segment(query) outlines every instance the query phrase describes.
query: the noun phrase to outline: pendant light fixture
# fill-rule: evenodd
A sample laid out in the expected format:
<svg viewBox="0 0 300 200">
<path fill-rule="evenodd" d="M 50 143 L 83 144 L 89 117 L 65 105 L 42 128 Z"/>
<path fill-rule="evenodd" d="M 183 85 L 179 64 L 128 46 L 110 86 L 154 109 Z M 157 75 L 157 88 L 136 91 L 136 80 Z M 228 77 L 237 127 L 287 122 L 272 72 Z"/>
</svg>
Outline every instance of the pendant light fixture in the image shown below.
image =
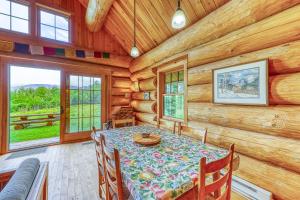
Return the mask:
<svg viewBox="0 0 300 200">
<path fill-rule="evenodd" d="M 176 11 L 173 16 L 172 21 L 172 27 L 175 29 L 180 29 L 184 27 L 185 27 L 186 23 L 186 16 L 183 10 L 181 9 L 180 4 L 180 0 L 177 0 L 177 7 Z"/>
<path fill-rule="evenodd" d="M 132 47 L 130 55 L 134 58 L 138 57 L 140 54 L 138 48 L 136 46 L 136 0 L 134 0 L 134 38 L 133 47 Z"/>
</svg>

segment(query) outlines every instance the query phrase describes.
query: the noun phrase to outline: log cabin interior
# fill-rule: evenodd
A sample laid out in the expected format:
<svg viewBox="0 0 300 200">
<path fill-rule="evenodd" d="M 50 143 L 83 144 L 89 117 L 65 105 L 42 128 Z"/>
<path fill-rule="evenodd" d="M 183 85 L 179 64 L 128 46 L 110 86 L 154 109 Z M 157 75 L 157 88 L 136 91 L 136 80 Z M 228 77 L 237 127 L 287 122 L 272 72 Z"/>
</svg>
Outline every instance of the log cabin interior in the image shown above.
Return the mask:
<svg viewBox="0 0 300 200">
<path fill-rule="evenodd" d="M 54 200 L 135 199 L 140 200 L 163 199 L 184 199 L 188 200 L 219 199 L 296 200 L 300 198 L 300 0 L 85 0 L 0 0 L 0 200 L 47 199 Z"/>
</svg>

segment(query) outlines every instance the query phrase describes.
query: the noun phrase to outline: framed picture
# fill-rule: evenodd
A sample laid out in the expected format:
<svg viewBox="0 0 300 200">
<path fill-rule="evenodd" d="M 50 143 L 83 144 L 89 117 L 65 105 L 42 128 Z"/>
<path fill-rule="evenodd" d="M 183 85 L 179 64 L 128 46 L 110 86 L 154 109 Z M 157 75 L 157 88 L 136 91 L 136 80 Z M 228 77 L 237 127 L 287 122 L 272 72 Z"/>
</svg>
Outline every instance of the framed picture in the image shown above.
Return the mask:
<svg viewBox="0 0 300 200">
<path fill-rule="evenodd" d="M 268 105 L 268 59 L 249 63 L 227 67 L 213 70 L 213 103 L 230 104 L 255 105 Z"/>
</svg>

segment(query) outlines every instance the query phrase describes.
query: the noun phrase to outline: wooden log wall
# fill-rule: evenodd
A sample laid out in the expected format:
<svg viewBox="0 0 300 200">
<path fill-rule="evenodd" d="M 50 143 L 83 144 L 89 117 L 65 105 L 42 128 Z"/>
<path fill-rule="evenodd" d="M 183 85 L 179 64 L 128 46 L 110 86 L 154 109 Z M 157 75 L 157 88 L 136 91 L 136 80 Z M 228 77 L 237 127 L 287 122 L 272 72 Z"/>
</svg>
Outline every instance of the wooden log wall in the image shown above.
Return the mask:
<svg viewBox="0 0 300 200">
<path fill-rule="evenodd" d="M 112 108 L 111 114 L 115 114 L 120 110 L 121 106 L 130 106 L 131 96 L 131 92 L 132 92 L 131 88 L 132 82 L 130 78 L 129 79 L 130 73 L 128 75 L 129 70 L 127 69 L 126 68 L 126 73 L 123 74 L 123 73 L 118 76 L 114 76 L 114 74 L 113 73 L 112 84 L 111 95 L 112 95 L 111 99 L 112 103 L 111 102 L 112 107 L 111 110 Z"/>
<path fill-rule="evenodd" d="M 146 123 L 150 124 L 155 125 L 157 124 L 156 119 L 157 121 L 156 115 L 157 117 L 157 100 L 156 102 L 157 93 L 156 89 L 157 85 L 157 78 L 155 77 L 155 73 L 153 73 L 151 69 L 151 75 L 144 76 L 143 73 L 138 73 L 142 76 L 137 79 L 136 79 L 132 77 L 134 74 L 131 77 L 132 80 L 138 80 L 140 81 L 138 81 L 132 82 L 132 86 L 131 87 L 134 92 L 132 93 L 132 97 L 131 106 L 134 108 L 136 116 L 138 123 L 136 124 L 142 124 Z M 151 99 L 145 99 L 145 93 L 149 93 L 149 98 Z M 144 79 L 142 78 L 146 78 L 148 79 Z M 138 79 L 142 79 L 144 80 L 140 80 Z"/>
<path fill-rule="evenodd" d="M 234 174 L 272 192 L 275 199 L 299 199 L 300 194 L 300 87 L 300 1 L 267 1 L 259 0 L 251 3 L 247 1 L 232 0 L 218 10 L 189 28 L 179 33 L 149 52 L 134 61 L 130 68 L 132 81 L 139 81 L 139 92 L 144 91 L 145 83 L 150 91 L 154 91 L 152 83 L 156 76 L 150 73 L 153 68 L 184 54 L 188 54 L 188 102 L 187 106 L 188 112 L 188 121 L 182 133 L 198 139 L 197 128 L 208 128 L 208 136 L 207 141 L 212 145 L 228 148 L 230 144 L 235 143 L 237 151 L 240 155 L 241 161 L 239 170 Z M 269 97 L 270 105 L 266 107 L 255 106 L 221 105 L 212 104 L 212 69 L 220 68 L 259 60 L 269 58 Z M 141 93 L 133 94 L 132 104 L 136 106 L 138 124 L 148 123 L 155 126 L 154 114 L 139 111 L 138 101 L 143 101 Z M 238 11 L 245 10 L 245 15 L 241 14 L 238 24 L 226 19 L 234 19 L 236 12 L 225 12 L 232 9 Z M 160 120 L 161 128 L 172 129 L 172 122 L 165 120 Z M 210 22 L 215 21 L 214 25 L 221 23 L 218 27 L 201 26 L 203 33 L 196 24 L 204 24 Z M 264 7 L 271 2 L 272 6 Z M 146 111 L 150 111 L 150 103 Z M 260 11 L 263 7 L 267 11 Z M 221 17 L 223 11 L 226 16 Z M 174 41 L 185 41 L 179 43 Z"/>
</svg>

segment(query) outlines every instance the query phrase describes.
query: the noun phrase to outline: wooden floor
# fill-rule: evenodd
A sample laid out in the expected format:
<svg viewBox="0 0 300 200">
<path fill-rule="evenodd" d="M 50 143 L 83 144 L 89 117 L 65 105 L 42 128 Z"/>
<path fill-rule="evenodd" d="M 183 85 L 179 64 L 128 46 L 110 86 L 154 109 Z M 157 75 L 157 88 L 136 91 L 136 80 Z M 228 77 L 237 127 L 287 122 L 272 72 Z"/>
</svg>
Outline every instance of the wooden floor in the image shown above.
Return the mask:
<svg viewBox="0 0 300 200">
<path fill-rule="evenodd" d="M 49 177 L 48 194 L 49 200 L 95 200 L 99 199 L 97 192 L 97 187 L 98 183 L 97 176 L 97 169 L 95 152 L 93 143 L 85 142 L 87 143 L 82 143 L 58 145 L 48 147 L 46 153 L 39 154 L 20 158 L 5 160 L 9 154 L 0 157 L 0 170 L 15 168 L 25 159 L 29 157 L 36 157 L 43 161 L 49 161 Z"/>
<path fill-rule="evenodd" d="M 77 143 L 60 145 L 50 146 L 48 147 L 46 152 L 44 153 L 34 155 L 6 160 L 9 154 L 0 157 L 0 171 L 15 168 L 25 159 L 31 157 L 39 158 L 42 161 L 49 161 L 49 183 L 48 194 L 49 200 L 98 200 L 99 198 L 97 191 L 98 180 L 97 179 L 97 168 L 94 144 L 90 142 L 84 142 L 82 143 Z M 237 200 L 242 200 L 243 198 L 233 193 L 232 199 Z"/>
<path fill-rule="evenodd" d="M 15 150 L 25 148 L 36 146 L 49 144 L 58 143 L 59 143 L 59 139 L 61 138 L 57 137 L 52 137 L 54 138 L 49 138 L 34 140 L 32 140 L 24 142 L 20 142 L 12 143 L 9 145 L 9 149 L 11 150 Z"/>
</svg>

